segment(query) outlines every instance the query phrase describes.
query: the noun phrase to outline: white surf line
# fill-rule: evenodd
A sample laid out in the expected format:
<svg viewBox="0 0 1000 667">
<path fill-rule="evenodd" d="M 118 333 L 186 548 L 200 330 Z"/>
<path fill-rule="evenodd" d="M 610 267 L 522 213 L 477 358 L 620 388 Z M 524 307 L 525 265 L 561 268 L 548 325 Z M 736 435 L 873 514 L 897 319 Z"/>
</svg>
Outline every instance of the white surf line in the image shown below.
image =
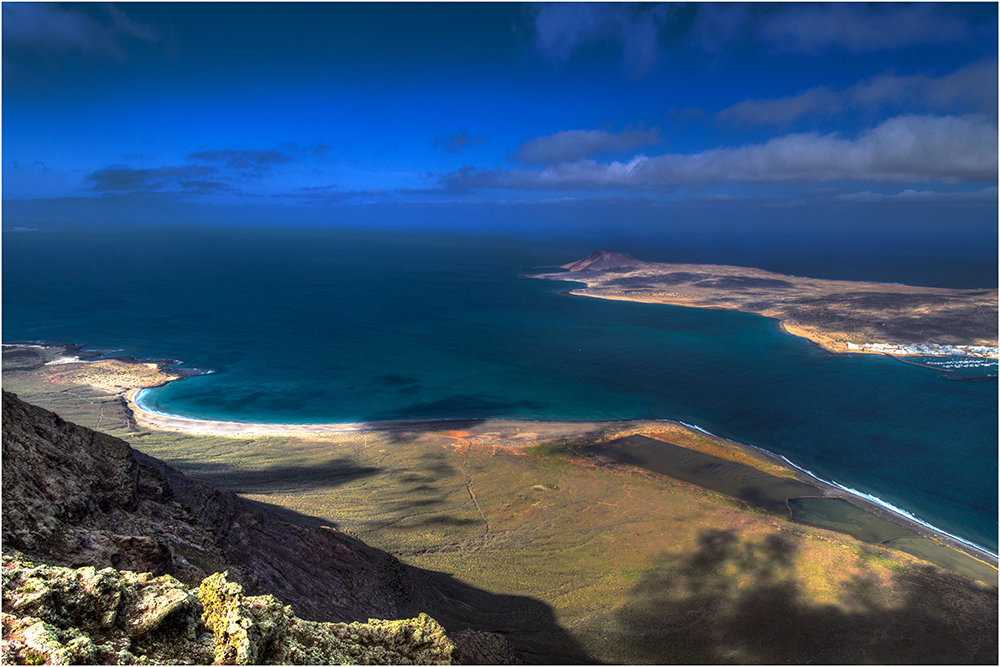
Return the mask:
<svg viewBox="0 0 1000 667">
<path fill-rule="evenodd" d="M 762 450 L 782 459 L 790 466 L 824 483 L 839 489 L 849 494 L 866 500 L 935 532 L 955 540 L 965 545 L 997 558 L 998 554 L 978 544 L 939 528 L 921 519 L 910 512 L 894 505 L 878 497 L 826 479 L 801 466 L 794 463 L 786 457 L 767 450 Z M 703 428 L 677 420 L 676 423 L 713 437 L 728 440 L 712 433 Z"/>
<path fill-rule="evenodd" d="M 271 435 L 282 434 L 295 435 L 351 432 L 365 430 L 363 424 L 351 423 L 268 424 L 218 420 L 198 419 L 169 414 L 150 408 L 142 403 L 142 398 L 151 388 L 144 388 L 127 392 L 126 397 L 139 413 L 158 428 L 213 435 L 262 434 Z"/>
<path fill-rule="evenodd" d="M 826 479 L 801 466 L 794 463 L 785 456 L 778 454 L 778 456 L 794 468 L 805 473 L 822 482 L 828 484 L 857 497 L 864 499 L 933 531 L 984 553 L 990 554 L 993 558 L 998 558 L 998 554 L 980 545 L 946 531 L 923 520 L 908 511 L 898 507 L 878 497 Z"/>
<path fill-rule="evenodd" d="M 149 408 L 141 403 L 141 398 L 150 388 L 131 391 L 131 402 L 140 412 L 155 417 L 151 420 L 158 428 L 211 435 L 239 435 L 243 434 L 280 435 L 293 435 L 355 432 L 367 430 L 378 430 L 377 425 L 366 423 L 340 423 L 266 424 L 230 421 L 194 419 L 165 413 Z M 792 467 L 822 482 L 855 496 L 866 500 L 935 532 L 955 540 L 969 547 L 998 558 L 998 554 L 980 545 L 941 529 L 892 504 L 877 497 L 826 479 L 791 461 L 783 455 L 757 448 L 783 460 Z M 664 422 L 675 423 L 715 438 L 726 440 L 738 445 L 745 445 L 714 434 L 701 427 L 678 420 L 655 419 Z M 163 419 L 184 424 L 172 427 L 169 423 L 164 424 L 158 420 Z M 461 418 L 431 420 L 434 421 L 467 421 Z M 547 420 L 508 420 L 543 422 Z"/>
<path fill-rule="evenodd" d="M 676 420 L 675 422 L 693 430 L 698 431 L 707 435 L 711 437 L 729 440 L 725 438 L 722 438 L 698 426 L 686 423 L 682 421 Z M 675 421 L 673 420 L 662 420 L 665 421 Z"/>
</svg>

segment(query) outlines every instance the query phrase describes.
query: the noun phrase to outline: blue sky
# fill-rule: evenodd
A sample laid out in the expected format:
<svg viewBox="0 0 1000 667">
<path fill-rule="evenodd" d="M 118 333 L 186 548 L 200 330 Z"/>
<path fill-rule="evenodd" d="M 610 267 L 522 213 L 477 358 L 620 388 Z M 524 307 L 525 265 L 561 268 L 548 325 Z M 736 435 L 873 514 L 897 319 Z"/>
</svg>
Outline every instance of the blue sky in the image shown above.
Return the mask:
<svg viewBox="0 0 1000 667">
<path fill-rule="evenodd" d="M 343 225 L 473 226 L 572 230 L 574 224 L 611 228 L 644 227 L 723 217 L 750 225 L 773 219 L 802 225 L 822 211 L 839 210 L 869 224 L 909 225 L 917 212 L 920 226 L 997 225 L 997 4 L 348 4 L 304 3 L 50 4 L 4 2 L 3 11 L 3 227 L 77 221 L 255 221 Z"/>
</svg>

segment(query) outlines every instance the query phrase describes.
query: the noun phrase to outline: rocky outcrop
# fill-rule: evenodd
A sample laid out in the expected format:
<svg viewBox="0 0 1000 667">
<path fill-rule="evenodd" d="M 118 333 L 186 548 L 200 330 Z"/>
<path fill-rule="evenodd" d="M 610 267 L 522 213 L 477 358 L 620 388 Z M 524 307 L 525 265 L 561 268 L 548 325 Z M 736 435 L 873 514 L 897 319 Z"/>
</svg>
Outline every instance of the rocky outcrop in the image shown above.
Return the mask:
<svg viewBox="0 0 1000 667">
<path fill-rule="evenodd" d="M 3 438 L 3 515 L 2 532 L 4 547 L 16 549 L 37 558 L 64 565 L 106 567 L 171 575 L 195 585 L 211 570 L 224 569 L 227 560 L 214 535 L 201 524 L 189 506 L 176 498 L 163 473 L 154 467 L 140 464 L 130 446 L 120 439 L 68 423 L 55 414 L 20 401 L 11 393 L 3 392 Z"/>
<path fill-rule="evenodd" d="M 298 619 L 273 596 L 244 597 L 238 584 L 228 582 L 223 574 L 216 574 L 203 581 L 197 594 L 203 608 L 202 619 L 214 636 L 214 656 L 218 664 L 451 664 L 456 656 L 456 648 L 440 625 L 424 613 L 413 619 L 398 621 L 370 620 L 366 623 L 319 623 Z"/>
<path fill-rule="evenodd" d="M 354 621 L 373 617 L 398 618 L 421 611 L 418 607 L 435 594 L 434 584 L 393 557 L 342 532 L 269 519 L 239 497 L 191 480 L 159 461 L 135 451 L 123 440 L 66 422 L 53 413 L 25 403 L 5 391 L 3 403 L 3 543 L 33 557 L 64 565 L 106 567 L 171 575 L 193 586 L 213 572 L 229 570 L 232 579 L 252 591 L 277 594 L 303 617 L 321 621 Z"/>
<path fill-rule="evenodd" d="M 172 577 L 89 567 L 75 569 L 34 564 L 6 554 L 3 559 L 3 664 L 163 664 L 167 663 L 224 664 L 454 664 L 459 653 L 441 626 L 428 616 L 394 621 L 370 620 L 366 623 L 319 623 L 296 618 L 288 607 L 270 595 L 244 597 L 242 587 L 218 573 L 206 578 L 195 591 Z"/>
<path fill-rule="evenodd" d="M 18 555 L 4 554 L 3 562 L 3 663 L 8 664 L 92 664 L 96 663 L 131 664 L 144 660 L 160 663 L 182 659 L 190 662 L 206 664 L 212 662 L 212 643 L 201 624 L 197 596 L 187 586 L 168 575 L 137 574 L 108 567 L 99 570 L 93 567 L 69 568 L 36 564 Z"/>
<path fill-rule="evenodd" d="M 133 450 L 125 441 L 66 422 L 50 411 L 24 403 L 11 393 L 3 392 L 3 430 L 4 662 L 134 662 L 138 660 L 190 662 L 235 661 L 390 663 L 465 661 L 511 663 L 518 658 L 502 635 L 466 629 L 459 649 L 424 611 L 448 616 L 454 599 L 490 597 L 443 576 L 404 565 L 392 556 L 337 530 L 289 523 L 265 516 L 239 497 L 191 480 L 162 462 Z M 156 638 L 161 630 L 184 646 L 174 653 Z"/>
</svg>

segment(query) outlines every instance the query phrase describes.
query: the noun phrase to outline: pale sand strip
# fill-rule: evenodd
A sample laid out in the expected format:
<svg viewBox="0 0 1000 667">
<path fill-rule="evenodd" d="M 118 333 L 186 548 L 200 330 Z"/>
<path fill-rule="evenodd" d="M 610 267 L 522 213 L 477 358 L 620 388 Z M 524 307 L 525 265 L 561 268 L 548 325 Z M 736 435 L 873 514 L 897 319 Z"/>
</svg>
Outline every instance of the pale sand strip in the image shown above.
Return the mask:
<svg viewBox="0 0 1000 667">
<path fill-rule="evenodd" d="M 136 401 L 136 396 L 143 389 L 131 389 L 124 395 L 137 423 L 150 428 L 201 435 L 244 436 L 319 436 L 367 430 L 375 430 L 375 427 L 359 423 L 335 424 L 265 424 L 201 420 L 161 414 L 144 409 Z M 378 430 L 388 430 L 380 426 Z"/>
<path fill-rule="evenodd" d="M 475 436 L 503 440 L 503 446 L 517 448 L 536 445 L 540 439 L 592 435 L 606 430 L 616 424 L 604 422 L 561 422 L 485 419 L 436 419 L 341 423 L 305 424 L 268 424 L 203 420 L 160 414 L 141 407 L 135 400 L 142 387 L 127 390 L 124 395 L 137 423 L 148 428 L 199 435 L 242 437 L 265 436 L 290 436 L 304 438 L 321 438 L 325 436 L 359 432 L 448 431 L 475 431 Z"/>
</svg>

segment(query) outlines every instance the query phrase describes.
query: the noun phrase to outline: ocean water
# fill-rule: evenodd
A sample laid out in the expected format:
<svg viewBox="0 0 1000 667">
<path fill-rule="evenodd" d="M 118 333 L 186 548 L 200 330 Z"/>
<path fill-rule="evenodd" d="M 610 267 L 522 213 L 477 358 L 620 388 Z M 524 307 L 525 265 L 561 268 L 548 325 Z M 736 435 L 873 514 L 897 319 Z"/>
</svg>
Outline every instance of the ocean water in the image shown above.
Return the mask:
<svg viewBox="0 0 1000 667">
<path fill-rule="evenodd" d="M 148 229 L 5 233 L 3 237 L 3 341 L 76 342 L 109 355 L 178 360 L 178 366 L 207 373 L 148 392 L 144 404 L 162 412 L 201 418 L 251 422 L 294 423 L 478 417 L 551 420 L 673 419 L 774 452 L 819 476 L 890 503 L 931 524 L 997 552 L 997 381 L 959 382 L 942 380 L 938 372 L 871 355 L 830 355 L 804 340 L 782 334 L 771 320 L 745 314 L 609 301 L 565 295 L 570 284 L 519 277 L 585 256 L 597 247 L 585 241 L 307 230 Z M 795 274 L 821 276 L 849 265 L 826 256 L 830 266 L 800 256 Z M 995 274 L 949 275 L 953 286 L 996 286 Z M 901 282 L 912 282 L 913 264 L 899 257 Z M 890 257 L 877 266 L 891 275 Z"/>
</svg>

